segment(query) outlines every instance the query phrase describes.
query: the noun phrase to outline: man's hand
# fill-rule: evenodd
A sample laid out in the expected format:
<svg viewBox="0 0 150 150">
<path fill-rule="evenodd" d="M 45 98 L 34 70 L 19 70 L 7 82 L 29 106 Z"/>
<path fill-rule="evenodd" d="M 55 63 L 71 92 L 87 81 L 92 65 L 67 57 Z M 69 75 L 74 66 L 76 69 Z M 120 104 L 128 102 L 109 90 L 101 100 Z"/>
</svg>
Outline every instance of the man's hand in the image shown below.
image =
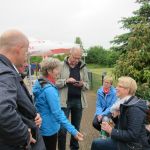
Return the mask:
<svg viewBox="0 0 150 150">
<path fill-rule="evenodd" d="M 80 82 L 75 82 L 73 85 L 77 87 L 82 87 L 83 85 L 83 81 L 78 81 Z"/>
<path fill-rule="evenodd" d="M 38 112 L 35 118 L 35 124 L 39 127 L 40 127 L 42 122 L 42 118 L 41 118 L 39 113 Z"/>
<path fill-rule="evenodd" d="M 76 80 L 73 78 L 71 77 L 67 79 L 66 82 L 67 83 L 75 83 Z"/>
<path fill-rule="evenodd" d="M 77 132 L 77 136 L 76 134 L 75 139 L 79 141 L 83 141 L 83 134 L 82 134 L 79 132 Z"/>
<path fill-rule="evenodd" d="M 32 136 L 30 127 L 28 130 L 30 135 L 30 140 L 29 144 L 33 143 L 34 145 L 36 142 L 36 141 Z"/>
</svg>

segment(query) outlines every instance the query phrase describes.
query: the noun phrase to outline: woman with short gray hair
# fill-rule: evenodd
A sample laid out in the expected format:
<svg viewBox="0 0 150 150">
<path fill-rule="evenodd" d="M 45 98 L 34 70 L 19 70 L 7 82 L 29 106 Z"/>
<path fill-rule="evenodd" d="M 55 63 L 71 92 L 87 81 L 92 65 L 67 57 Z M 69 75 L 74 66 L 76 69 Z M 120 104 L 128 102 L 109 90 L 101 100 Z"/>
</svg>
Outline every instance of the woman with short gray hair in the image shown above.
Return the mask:
<svg viewBox="0 0 150 150">
<path fill-rule="evenodd" d="M 56 150 L 57 136 L 57 134 L 60 128 L 60 124 L 64 126 L 77 140 L 83 140 L 83 135 L 75 129 L 75 128 L 69 121 L 65 116 L 60 106 L 60 99 L 58 90 L 56 86 L 55 85 L 55 81 L 60 72 L 60 64 L 61 64 L 59 60 L 54 58 L 48 58 L 44 60 L 43 60 L 41 64 L 41 69 L 42 77 L 36 81 L 33 87 L 33 93 L 35 97 L 35 105 L 42 118 L 42 124 L 40 128 L 41 134 L 43 137 L 47 150 Z"/>
</svg>

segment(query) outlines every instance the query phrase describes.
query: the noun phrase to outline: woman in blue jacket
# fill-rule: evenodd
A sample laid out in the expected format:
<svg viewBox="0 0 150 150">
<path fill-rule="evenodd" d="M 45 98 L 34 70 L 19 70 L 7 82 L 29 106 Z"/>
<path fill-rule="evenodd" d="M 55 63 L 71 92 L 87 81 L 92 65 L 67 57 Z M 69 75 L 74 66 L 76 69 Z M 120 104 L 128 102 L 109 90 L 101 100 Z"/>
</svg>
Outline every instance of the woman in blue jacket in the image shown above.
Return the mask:
<svg viewBox="0 0 150 150">
<path fill-rule="evenodd" d="M 75 129 L 75 128 L 69 121 L 65 116 L 60 106 L 60 99 L 58 90 L 55 85 L 55 80 L 60 72 L 60 61 L 57 59 L 51 58 L 47 58 L 49 59 L 45 59 L 41 64 L 41 71 L 43 76 L 35 82 L 34 86 L 33 87 L 33 93 L 35 97 L 35 105 L 37 110 L 40 114 L 42 118 L 42 123 L 40 128 L 41 134 L 43 137 L 47 150 L 56 150 L 57 136 L 57 134 L 60 128 L 60 124 L 64 126 L 77 140 L 83 140 L 83 135 Z"/>
<path fill-rule="evenodd" d="M 112 77 L 108 76 L 105 76 L 104 80 L 103 85 L 102 87 L 98 89 L 97 93 L 96 108 L 95 116 L 93 122 L 93 127 L 99 131 L 101 130 L 101 128 L 100 124 L 102 120 L 103 116 L 106 116 L 110 114 L 110 109 L 113 104 L 116 100 L 117 99 L 116 96 L 116 91 L 114 87 L 112 85 L 113 80 Z"/>
</svg>

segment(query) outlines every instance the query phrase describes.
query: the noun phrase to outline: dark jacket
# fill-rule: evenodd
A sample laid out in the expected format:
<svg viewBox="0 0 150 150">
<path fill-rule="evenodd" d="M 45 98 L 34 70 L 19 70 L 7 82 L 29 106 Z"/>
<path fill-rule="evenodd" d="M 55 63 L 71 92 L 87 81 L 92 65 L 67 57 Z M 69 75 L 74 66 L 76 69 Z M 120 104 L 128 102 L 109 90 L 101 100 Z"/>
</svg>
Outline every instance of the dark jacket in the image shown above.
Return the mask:
<svg viewBox="0 0 150 150">
<path fill-rule="evenodd" d="M 32 102 L 32 99 L 29 93 L 24 84 L 22 79 L 15 69 L 11 63 L 5 56 L 1 55 L 0 56 L 0 150 L 20 150 L 24 147 L 29 143 L 30 136 L 27 128 L 31 128 L 32 133 L 33 137 L 37 140 L 37 144 L 38 142 L 40 137 L 39 136 L 38 128 L 35 124 L 34 119 L 36 116 L 36 111 L 34 106 Z"/>
<path fill-rule="evenodd" d="M 116 127 L 112 130 L 111 137 L 111 138 L 116 140 L 117 142 L 118 140 L 118 150 L 130 150 L 129 147 L 143 147 L 139 150 L 150 150 L 150 146 L 148 143 L 148 139 L 146 134 L 145 123 L 146 113 L 145 113 L 147 109 L 146 102 L 138 99 L 137 97 L 131 97 L 128 101 L 123 104 L 120 105 L 120 117 L 117 122 Z"/>
</svg>

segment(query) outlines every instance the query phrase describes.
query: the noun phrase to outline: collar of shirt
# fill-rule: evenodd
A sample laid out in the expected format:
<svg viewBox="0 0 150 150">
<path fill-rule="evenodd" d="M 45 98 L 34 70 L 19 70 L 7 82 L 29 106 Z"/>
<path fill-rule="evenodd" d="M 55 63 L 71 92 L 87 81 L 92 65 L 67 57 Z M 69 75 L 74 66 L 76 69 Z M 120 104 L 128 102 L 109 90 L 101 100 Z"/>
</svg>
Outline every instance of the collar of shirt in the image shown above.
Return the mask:
<svg viewBox="0 0 150 150">
<path fill-rule="evenodd" d="M 15 65 L 13 64 L 14 69 L 16 70 L 19 75 L 19 72 Z"/>
<path fill-rule="evenodd" d="M 127 101 L 128 101 L 131 96 L 132 95 L 126 96 L 123 98 L 119 100 L 123 102 L 122 104 Z"/>
</svg>

